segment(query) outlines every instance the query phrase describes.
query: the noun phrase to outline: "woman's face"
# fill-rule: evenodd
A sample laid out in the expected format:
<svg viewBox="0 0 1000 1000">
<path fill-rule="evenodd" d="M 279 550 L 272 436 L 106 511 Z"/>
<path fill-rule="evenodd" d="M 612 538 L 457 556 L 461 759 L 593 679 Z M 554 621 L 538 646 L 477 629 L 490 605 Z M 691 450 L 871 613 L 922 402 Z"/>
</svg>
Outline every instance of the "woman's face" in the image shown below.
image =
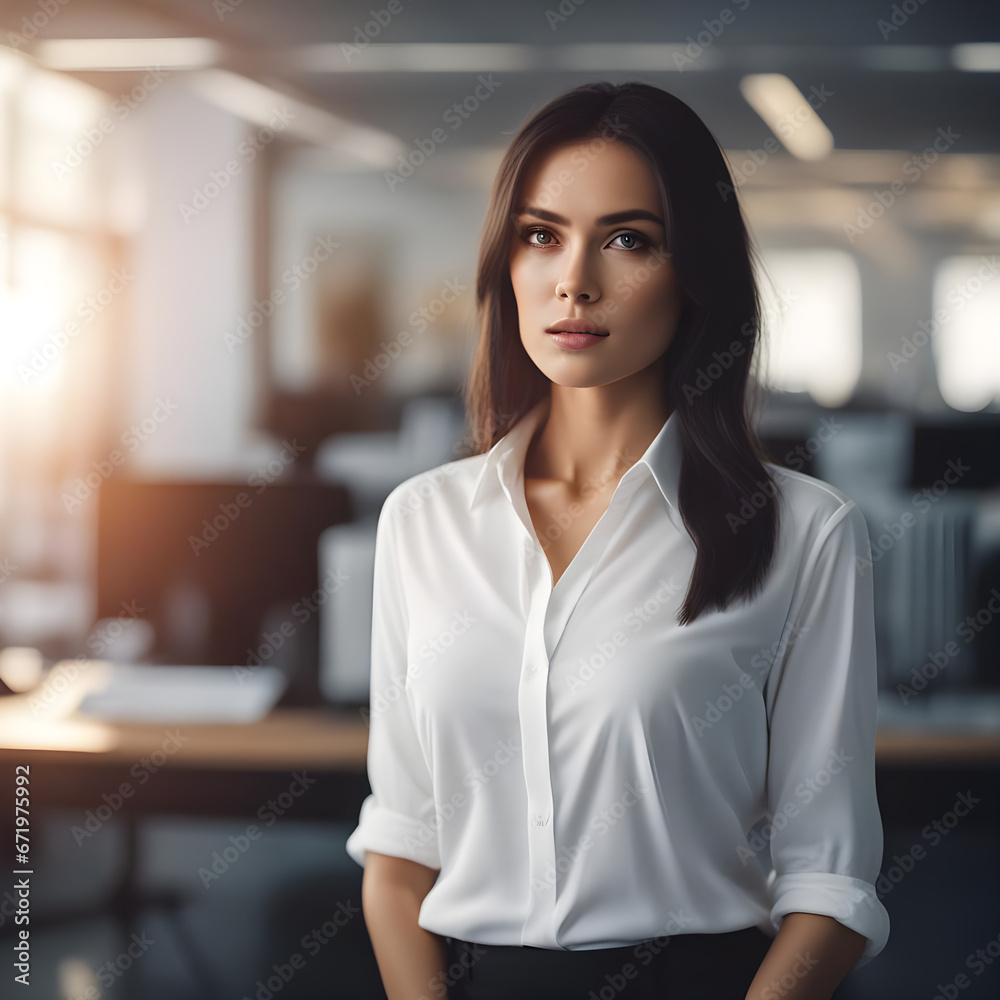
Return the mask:
<svg viewBox="0 0 1000 1000">
<path fill-rule="evenodd" d="M 515 211 L 510 257 L 510 274 L 517 307 L 521 340 L 531 360 L 555 384 L 580 387 L 605 385 L 644 370 L 661 358 L 672 340 L 683 303 L 678 275 L 665 251 L 666 222 L 655 176 L 643 156 L 620 141 L 596 140 L 564 145 L 543 156 L 526 172 Z M 608 335 L 574 339 L 546 331 L 568 319 L 584 319 Z M 587 342 L 587 346 L 574 348 L 573 340 Z"/>
</svg>

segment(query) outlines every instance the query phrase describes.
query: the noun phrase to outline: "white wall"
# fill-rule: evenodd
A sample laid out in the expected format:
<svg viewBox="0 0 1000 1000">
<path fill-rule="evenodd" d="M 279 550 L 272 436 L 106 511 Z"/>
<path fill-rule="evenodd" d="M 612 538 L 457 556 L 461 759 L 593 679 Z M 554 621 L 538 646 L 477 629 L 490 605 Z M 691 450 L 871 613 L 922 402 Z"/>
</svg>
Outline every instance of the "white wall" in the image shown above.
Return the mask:
<svg viewBox="0 0 1000 1000">
<path fill-rule="evenodd" d="M 134 271 L 128 334 L 124 409 L 127 424 L 150 416 L 160 398 L 179 406 L 134 453 L 135 469 L 141 473 L 215 475 L 227 469 L 242 469 L 251 461 L 254 442 L 248 437 L 252 384 L 252 355 L 249 346 L 230 352 L 222 337 L 247 310 L 251 300 L 251 168 L 237 150 L 251 126 L 196 97 L 179 76 L 163 83 L 121 127 L 140 188 L 137 198 L 141 222 L 132 239 L 129 265 Z M 185 221 L 179 206 L 192 205 L 195 188 L 204 192 L 213 175 L 234 159 L 242 168 L 199 213 Z"/>
</svg>

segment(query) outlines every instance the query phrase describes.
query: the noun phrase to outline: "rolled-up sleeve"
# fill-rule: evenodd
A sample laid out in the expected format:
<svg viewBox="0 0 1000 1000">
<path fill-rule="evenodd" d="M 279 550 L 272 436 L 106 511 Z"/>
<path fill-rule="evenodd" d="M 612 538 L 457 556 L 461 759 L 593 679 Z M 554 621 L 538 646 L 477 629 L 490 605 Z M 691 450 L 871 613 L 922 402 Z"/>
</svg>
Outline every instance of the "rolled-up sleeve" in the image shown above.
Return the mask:
<svg viewBox="0 0 1000 1000">
<path fill-rule="evenodd" d="M 869 538 L 865 516 L 853 501 L 848 500 L 828 519 L 812 542 L 792 599 L 783 658 L 776 661 L 767 685 L 769 740 L 767 782 L 767 805 L 771 828 L 770 920 L 777 931 L 785 914 L 798 911 L 829 915 L 868 939 L 856 968 L 868 963 L 884 948 L 889 936 L 889 916 L 875 889 L 882 858 L 883 833 L 875 786 L 875 741 L 877 714 L 876 646 Z"/>
<path fill-rule="evenodd" d="M 370 706 L 367 766 L 371 792 L 362 803 L 358 824 L 346 841 L 347 854 L 364 867 L 366 850 L 412 860 L 438 870 L 440 863 L 432 779 L 413 721 L 406 685 L 408 617 L 398 549 L 398 513 L 395 490 L 382 506 L 376 530 L 371 633 Z"/>
</svg>

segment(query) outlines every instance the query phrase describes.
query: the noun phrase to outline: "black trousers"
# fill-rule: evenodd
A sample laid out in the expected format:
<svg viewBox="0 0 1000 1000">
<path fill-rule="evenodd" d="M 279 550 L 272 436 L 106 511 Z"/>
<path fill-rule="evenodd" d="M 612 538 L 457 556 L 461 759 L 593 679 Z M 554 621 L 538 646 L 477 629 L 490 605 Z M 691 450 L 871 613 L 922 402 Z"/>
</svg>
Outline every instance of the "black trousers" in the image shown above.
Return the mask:
<svg viewBox="0 0 1000 1000">
<path fill-rule="evenodd" d="M 773 940 L 755 926 L 740 931 L 714 934 L 683 934 L 659 937 L 628 947 L 582 951 L 489 945 L 448 938 L 448 1000 L 612 1000 L 742 1000 Z"/>
</svg>

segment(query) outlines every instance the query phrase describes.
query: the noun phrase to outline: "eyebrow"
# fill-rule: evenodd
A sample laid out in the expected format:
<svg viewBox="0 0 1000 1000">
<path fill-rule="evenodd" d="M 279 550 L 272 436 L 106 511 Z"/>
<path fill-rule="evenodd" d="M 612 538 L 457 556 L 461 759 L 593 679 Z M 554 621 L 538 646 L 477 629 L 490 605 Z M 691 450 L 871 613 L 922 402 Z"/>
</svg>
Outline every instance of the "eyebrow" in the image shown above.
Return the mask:
<svg viewBox="0 0 1000 1000">
<path fill-rule="evenodd" d="M 631 209 L 602 216 L 594 220 L 597 226 L 611 225 L 634 220 L 647 220 L 664 227 L 663 220 L 653 213 L 640 209 Z M 525 206 L 517 215 L 531 215 L 546 221 L 564 225 L 569 224 L 569 220 L 555 213 L 543 209 L 530 206 Z"/>
</svg>

